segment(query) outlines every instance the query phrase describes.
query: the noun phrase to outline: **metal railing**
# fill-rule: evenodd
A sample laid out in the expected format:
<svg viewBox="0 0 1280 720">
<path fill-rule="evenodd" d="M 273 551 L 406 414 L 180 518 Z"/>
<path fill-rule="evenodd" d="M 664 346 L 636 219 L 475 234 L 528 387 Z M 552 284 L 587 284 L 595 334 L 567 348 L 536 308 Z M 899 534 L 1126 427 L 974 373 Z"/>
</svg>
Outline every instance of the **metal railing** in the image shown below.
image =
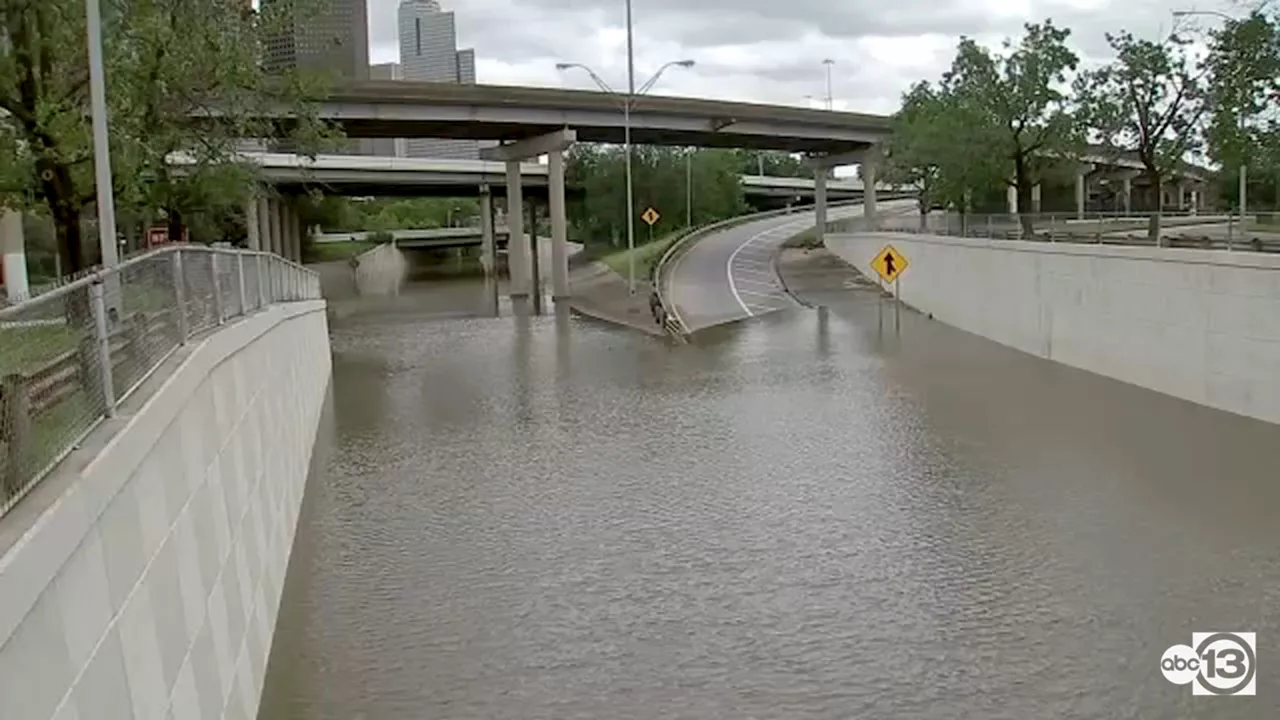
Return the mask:
<svg viewBox="0 0 1280 720">
<path fill-rule="evenodd" d="M 924 216 L 909 214 L 882 217 L 876 226 L 881 231 L 925 233 L 960 237 L 1078 243 L 1151 246 L 1271 252 L 1280 252 L 1280 213 L 1270 212 L 1249 213 L 1242 218 L 1237 214 L 1202 212 L 1197 214 L 1183 213 L 1161 213 L 1158 241 L 1153 241 L 1149 233 L 1150 215 L 1093 213 L 1079 219 L 1074 213 L 1006 214 L 968 215 L 934 212 Z M 830 231 L 854 231 L 856 226 L 839 221 L 829 224 Z"/>
<path fill-rule="evenodd" d="M 320 299 L 319 277 L 313 272 L 281 257 L 267 253 L 181 244 L 148 252 L 106 270 L 100 270 L 27 301 L 0 310 L 0 517 L 8 511 L 103 420 L 114 416 L 119 403 L 130 396 L 165 359 L 197 335 L 276 303 Z"/>
</svg>

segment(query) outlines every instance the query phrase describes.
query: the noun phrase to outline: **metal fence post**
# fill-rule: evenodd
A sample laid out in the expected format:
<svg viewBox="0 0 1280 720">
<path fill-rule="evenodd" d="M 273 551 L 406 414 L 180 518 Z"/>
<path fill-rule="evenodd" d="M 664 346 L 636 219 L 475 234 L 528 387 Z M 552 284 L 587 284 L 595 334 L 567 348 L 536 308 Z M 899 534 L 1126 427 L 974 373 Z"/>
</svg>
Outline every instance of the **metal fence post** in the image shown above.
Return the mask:
<svg viewBox="0 0 1280 720">
<path fill-rule="evenodd" d="M 173 252 L 172 257 L 173 276 L 175 292 L 175 306 L 177 314 L 177 326 L 180 345 L 186 345 L 190 333 L 186 309 L 186 295 L 182 257 L 183 252 L 179 249 Z"/>
<path fill-rule="evenodd" d="M 98 378 L 106 417 L 110 418 L 115 416 L 115 403 L 112 365 L 105 299 L 104 286 L 100 280 L 90 284 L 91 311 L 94 324 L 94 338 L 97 349 Z"/>
<path fill-rule="evenodd" d="M 213 289 L 216 323 L 221 326 L 225 321 L 225 313 L 218 267 L 219 265 L 218 260 L 219 256 L 217 252 L 210 252 L 210 264 Z"/>
<path fill-rule="evenodd" d="M 244 316 L 248 314 L 247 299 L 247 295 L 245 285 L 245 280 L 243 258 L 243 254 L 237 251 L 236 257 L 240 315 Z"/>
<path fill-rule="evenodd" d="M 258 279 L 259 309 L 264 308 L 268 305 L 268 289 L 266 286 L 266 276 L 264 266 L 263 254 L 259 253 L 255 255 L 256 259 L 255 266 Z"/>
</svg>

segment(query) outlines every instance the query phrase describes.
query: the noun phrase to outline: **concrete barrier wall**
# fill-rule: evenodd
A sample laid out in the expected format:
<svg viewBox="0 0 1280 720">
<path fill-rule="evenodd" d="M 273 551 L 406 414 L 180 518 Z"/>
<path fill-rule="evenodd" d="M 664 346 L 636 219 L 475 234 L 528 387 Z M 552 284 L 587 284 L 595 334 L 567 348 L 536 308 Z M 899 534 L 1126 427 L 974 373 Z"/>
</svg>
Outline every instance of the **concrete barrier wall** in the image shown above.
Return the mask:
<svg viewBox="0 0 1280 720">
<path fill-rule="evenodd" d="M 139 720 L 255 718 L 303 490 L 331 371 L 324 303 L 310 300 L 273 307 L 222 329 L 176 356 L 129 402 L 0 523 L 0 719 L 13 720 L 135 718 Z"/>
<path fill-rule="evenodd" d="M 1122 247 L 955 238 L 902 233 L 829 234 L 827 246 L 872 279 L 871 260 L 885 244 L 893 244 L 911 263 L 899 282 L 903 301 L 943 322 L 1036 355 L 1215 408 L 1280 423 L 1280 256 L 1224 251 Z"/>
</svg>

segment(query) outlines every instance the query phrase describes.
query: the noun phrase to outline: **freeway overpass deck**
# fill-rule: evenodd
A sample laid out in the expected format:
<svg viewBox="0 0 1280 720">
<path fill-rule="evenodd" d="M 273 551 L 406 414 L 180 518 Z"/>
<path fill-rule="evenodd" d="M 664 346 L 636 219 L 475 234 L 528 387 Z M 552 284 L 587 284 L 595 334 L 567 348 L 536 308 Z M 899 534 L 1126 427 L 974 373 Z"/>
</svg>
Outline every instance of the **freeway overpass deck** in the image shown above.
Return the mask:
<svg viewBox="0 0 1280 720">
<path fill-rule="evenodd" d="M 561 89 L 396 81 L 353 81 L 338 86 L 318 102 L 318 115 L 341 126 L 349 137 L 395 138 L 422 137 L 514 141 L 538 136 L 564 128 L 572 128 L 581 142 L 622 143 L 624 134 L 623 116 L 616 98 L 606 93 Z M 861 151 L 890 137 L 890 117 L 738 102 L 643 95 L 635 98 L 630 116 L 632 141 L 641 144 L 770 149 L 826 155 Z M 283 104 L 269 112 L 282 124 L 288 123 L 292 110 Z"/>
</svg>

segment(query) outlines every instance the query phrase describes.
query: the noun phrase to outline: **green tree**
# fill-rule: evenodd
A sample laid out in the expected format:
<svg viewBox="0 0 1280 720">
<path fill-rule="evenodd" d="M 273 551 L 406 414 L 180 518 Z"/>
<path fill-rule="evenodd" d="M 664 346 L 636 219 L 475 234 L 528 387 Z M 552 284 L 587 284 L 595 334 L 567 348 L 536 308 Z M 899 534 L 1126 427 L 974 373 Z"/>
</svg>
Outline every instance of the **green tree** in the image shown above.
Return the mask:
<svg viewBox="0 0 1280 720">
<path fill-rule="evenodd" d="M 1280 193 L 1276 178 L 1280 171 L 1280 85 L 1280 19 L 1258 9 L 1242 20 L 1230 22 L 1212 35 L 1206 66 L 1210 74 L 1208 97 L 1215 99 L 1208 109 L 1209 119 L 1205 137 L 1209 157 L 1222 168 L 1224 194 L 1238 203 L 1238 184 L 1230 181 L 1238 175 L 1242 162 L 1247 163 L 1255 181 Z M 1276 207 L 1280 211 L 1280 194 L 1275 194 Z"/>
<path fill-rule="evenodd" d="M 731 151 L 711 149 L 688 150 L 664 147 L 640 146 L 633 148 L 632 168 L 636 215 L 651 206 L 660 213 L 661 219 L 653 228 L 654 237 L 663 236 L 684 226 L 688 214 L 695 226 L 741 214 L 745 208 L 740 178 L 740 156 Z M 570 150 L 566 171 L 566 181 L 582 189 L 583 198 L 569 206 L 570 221 L 575 238 L 589 244 L 608 244 L 626 237 L 626 190 L 625 157 L 623 150 L 615 146 L 580 144 Z M 648 229 L 642 224 L 637 229 L 637 242 L 647 239 Z M 691 213 L 687 211 L 690 184 L 692 188 Z"/>
<path fill-rule="evenodd" d="M 316 83 L 291 75 L 269 79 L 261 67 L 259 51 L 265 38 L 279 31 L 288 3 L 272 4 L 264 16 L 251 12 L 238 0 L 122 0 L 104 12 L 104 45 L 112 150 L 113 185 L 120 214 L 144 218 L 164 210 L 174 233 L 181 229 L 183 214 L 204 213 L 200 223 L 212 233 L 225 230 L 227 213 L 237 211 L 256 179 L 256 168 L 239 162 L 235 152 L 242 138 L 269 137 L 277 128 L 262 119 L 267 106 L 291 108 L 290 141 L 303 153 L 315 150 L 333 133 L 316 120 L 314 106 L 306 100 Z M 81 237 L 81 215 L 94 196 L 87 85 L 88 77 L 83 4 L 74 0 L 4 0 L 2 41 L 10 50 L 0 56 L 0 109 L 7 111 L 0 143 L 6 204 L 47 213 L 53 220 L 66 271 L 80 270 L 91 261 Z M 169 164 L 176 154 L 187 161 L 179 168 Z"/>
<path fill-rule="evenodd" d="M 1202 146 L 1201 125 L 1207 108 L 1206 95 L 1208 85 L 1204 72 L 1187 51 L 1188 40 L 1174 36 L 1159 42 L 1136 38 L 1128 32 L 1106 35 L 1116 57 L 1107 65 L 1081 74 L 1077 81 L 1077 94 L 1091 130 L 1112 152 L 1136 155 L 1143 166 L 1143 173 L 1159 204 L 1163 182 L 1184 162 L 1184 158 Z M 1160 234 L 1160 214 L 1158 210 L 1150 215 L 1148 230 L 1151 241 L 1158 241 Z"/>
<path fill-rule="evenodd" d="M 1026 25 L 1023 37 L 1016 42 L 1006 39 L 1000 52 L 992 52 L 971 39 L 962 37 L 950 70 L 943 77 L 939 92 L 942 106 L 951 114 L 939 122 L 949 122 L 959 131 L 950 138 L 961 162 L 971 162 L 978 156 L 1000 159 L 1005 164 L 1004 177 L 1016 190 L 1024 233 L 1033 232 L 1032 217 L 1026 212 L 1031 206 L 1032 189 L 1048 166 L 1077 155 L 1083 142 L 1083 128 L 1073 111 L 1071 99 L 1065 89 L 1069 74 L 1079 65 L 1077 55 L 1066 45 L 1071 31 L 1048 22 Z"/>
</svg>

